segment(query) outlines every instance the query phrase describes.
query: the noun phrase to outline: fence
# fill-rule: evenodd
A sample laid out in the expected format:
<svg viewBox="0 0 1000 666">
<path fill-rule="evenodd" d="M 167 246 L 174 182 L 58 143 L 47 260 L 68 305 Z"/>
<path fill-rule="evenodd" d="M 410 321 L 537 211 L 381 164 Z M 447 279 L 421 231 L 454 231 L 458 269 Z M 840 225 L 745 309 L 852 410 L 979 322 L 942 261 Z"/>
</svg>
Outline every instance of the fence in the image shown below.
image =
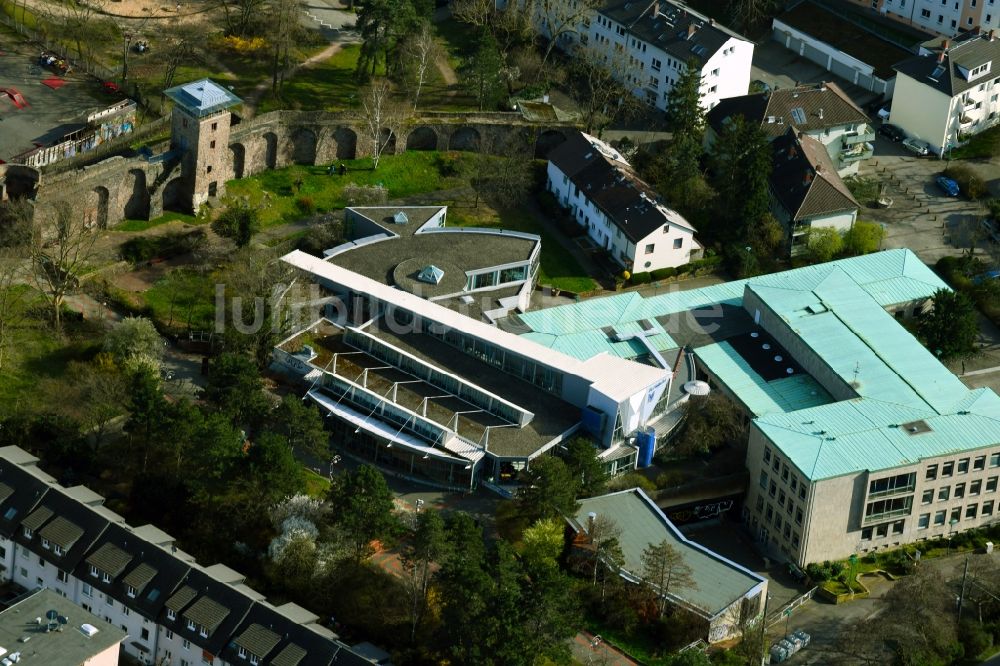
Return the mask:
<svg viewBox="0 0 1000 666">
<path fill-rule="evenodd" d="M 784 618 L 787 615 L 813 597 L 818 589 L 817 585 L 804 594 L 792 600 L 778 611 L 772 614 L 765 621 L 765 627 L 768 628 Z"/>
</svg>

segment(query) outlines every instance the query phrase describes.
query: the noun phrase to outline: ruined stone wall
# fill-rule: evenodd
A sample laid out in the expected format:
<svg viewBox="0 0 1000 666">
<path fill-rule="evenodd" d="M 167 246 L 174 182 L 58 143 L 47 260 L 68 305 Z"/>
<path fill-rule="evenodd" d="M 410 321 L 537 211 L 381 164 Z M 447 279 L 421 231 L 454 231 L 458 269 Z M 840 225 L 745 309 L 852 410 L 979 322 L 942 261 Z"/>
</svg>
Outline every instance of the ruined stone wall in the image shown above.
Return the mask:
<svg viewBox="0 0 1000 666">
<path fill-rule="evenodd" d="M 51 175 L 40 175 L 35 196 L 37 211 L 42 214 L 52 201 L 65 198 L 74 204 L 87 221 L 99 227 L 113 227 L 126 219 L 156 218 L 168 209 L 191 212 L 192 195 L 197 202 L 204 199 L 192 191 L 195 182 L 208 182 L 206 178 L 196 178 L 181 165 L 199 161 L 178 159 L 162 162 L 116 156 L 86 167 Z M 225 152 L 213 151 L 223 163 L 213 165 L 212 177 L 218 171 L 219 195 L 225 181 L 295 164 L 327 164 L 372 154 L 373 138 L 365 136 L 361 124 L 346 113 L 275 111 L 244 122 L 234 115 Z M 389 137 L 388 154 L 412 150 L 506 151 L 514 143 L 533 150 L 536 157 L 542 157 L 574 128 L 568 124 L 555 124 L 550 127 L 526 123 L 516 114 L 493 113 L 475 114 L 426 114 L 403 127 L 398 136 Z"/>
</svg>

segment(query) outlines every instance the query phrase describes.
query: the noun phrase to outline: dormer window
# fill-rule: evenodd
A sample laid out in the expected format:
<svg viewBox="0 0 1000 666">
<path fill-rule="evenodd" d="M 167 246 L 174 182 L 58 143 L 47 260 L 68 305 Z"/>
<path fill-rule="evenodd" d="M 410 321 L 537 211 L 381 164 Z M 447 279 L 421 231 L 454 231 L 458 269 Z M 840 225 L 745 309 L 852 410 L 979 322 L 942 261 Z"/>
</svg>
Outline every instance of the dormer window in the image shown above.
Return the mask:
<svg viewBox="0 0 1000 666">
<path fill-rule="evenodd" d="M 102 572 L 101 578 L 102 582 L 106 583 L 110 583 L 111 581 L 111 577 L 108 573 Z"/>
<path fill-rule="evenodd" d="M 246 659 L 248 654 L 244 647 L 239 647 L 238 650 L 238 656 L 243 659 Z"/>
<path fill-rule="evenodd" d="M 31 528 L 25 527 L 23 529 L 24 538 L 31 539 L 33 535 L 33 532 Z"/>
<path fill-rule="evenodd" d="M 53 544 L 53 550 L 56 555 L 62 555 L 64 552 L 62 547 L 57 544 Z"/>
<path fill-rule="evenodd" d="M 41 543 L 42 547 L 46 549 L 50 549 L 50 542 L 46 539 L 42 538 Z"/>
<path fill-rule="evenodd" d="M 259 662 L 259 658 L 255 655 L 251 654 L 249 659 L 251 666 L 255 666 L 260 663 Z"/>
<path fill-rule="evenodd" d="M 197 629 L 197 625 L 193 621 L 189 620 L 187 622 L 187 629 L 193 631 Z"/>
<path fill-rule="evenodd" d="M 209 635 L 207 628 L 199 625 L 198 630 L 199 635 L 204 638 L 207 638 Z"/>
<path fill-rule="evenodd" d="M 95 578 L 99 576 L 99 571 L 96 566 L 91 565 L 90 568 L 90 575 Z"/>
<path fill-rule="evenodd" d="M 137 593 L 136 588 L 130 585 L 126 585 L 126 590 L 127 596 L 131 598 L 135 598 Z"/>
<path fill-rule="evenodd" d="M 991 64 L 989 61 L 972 69 L 969 73 L 969 80 L 972 80 L 984 74 L 989 72 Z"/>
<path fill-rule="evenodd" d="M 167 612 L 167 616 L 168 620 L 175 620 L 176 618 L 176 613 L 174 610 L 168 609 Z"/>
</svg>

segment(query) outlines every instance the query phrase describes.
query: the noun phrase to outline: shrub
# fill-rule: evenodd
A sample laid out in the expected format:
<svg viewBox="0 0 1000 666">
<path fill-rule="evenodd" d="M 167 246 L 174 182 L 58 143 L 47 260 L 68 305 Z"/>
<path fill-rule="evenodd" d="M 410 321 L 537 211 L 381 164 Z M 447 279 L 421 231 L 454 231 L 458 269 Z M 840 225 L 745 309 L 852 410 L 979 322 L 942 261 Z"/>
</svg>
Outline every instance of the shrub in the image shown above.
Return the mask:
<svg viewBox="0 0 1000 666">
<path fill-rule="evenodd" d="M 631 279 L 631 284 L 637 285 L 648 284 L 651 280 L 651 274 L 648 272 L 641 272 L 632 274 Z"/>
<path fill-rule="evenodd" d="M 944 174 L 957 182 L 963 194 L 968 197 L 974 199 L 982 198 L 988 194 L 988 190 L 984 182 L 979 177 L 971 167 L 965 164 L 956 164 L 952 163 L 945 169 Z"/>
<path fill-rule="evenodd" d="M 441 153 L 435 157 L 435 165 L 440 176 L 445 177 L 450 177 L 460 175 L 460 155 L 454 151 L 450 152 Z"/>
<path fill-rule="evenodd" d="M 981 625 L 977 622 L 966 620 L 959 626 L 959 638 L 964 648 L 965 655 L 973 658 L 977 657 L 987 651 L 993 644 L 993 636 Z"/>
<path fill-rule="evenodd" d="M 255 53 L 266 47 L 268 43 L 261 37 L 249 37 L 247 38 L 234 35 L 230 35 L 222 38 L 222 46 L 241 55 L 245 55 Z"/>
<path fill-rule="evenodd" d="M 657 281 L 671 278 L 676 276 L 676 269 L 672 267 L 663 268 L 657 269 L 651 272 L 652 278 Z"/>
<path fill-rule="evenodd" d="M 692 269 L 692 263 L 686 263 L 688 264 L 683 264 L 676 267 L 675 272 L 676 276 L 681 276 L 689 273 Z"/>
<path fill-rule="evenodd" d="M 677 470 L 668 470 L 658 475 L 655 482 L 657 487 L 661 489 L 672 486 L 677 486 L 684 482 L 684 474 Z"/>
<path fill-rule="evenodd" d="M 626 474 L 615 477 L 608 482 L 607 487 L 609 491 L 613 491 L 629 489 L 637 487 L 648 493 L 655 493 L 657 488 L 653 481 L 638 472 L 631 472 Z"/>
<path fill-rule="evenodd" d="M 300 212 L 307 214 L 315 213 L 316 208 L 316 204 L 313 198 L 309 196 L 301 196 L 296 199 L 296 206 Z"/>
</svg>

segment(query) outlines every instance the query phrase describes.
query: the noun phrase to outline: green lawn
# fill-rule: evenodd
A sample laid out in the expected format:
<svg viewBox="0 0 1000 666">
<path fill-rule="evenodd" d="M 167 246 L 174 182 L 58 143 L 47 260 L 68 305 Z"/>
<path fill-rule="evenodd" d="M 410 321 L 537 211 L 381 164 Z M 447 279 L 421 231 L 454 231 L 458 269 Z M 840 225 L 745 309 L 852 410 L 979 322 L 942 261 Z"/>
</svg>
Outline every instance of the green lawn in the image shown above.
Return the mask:
<svg viewBox="0 0 1000 666">
<path fill-rule="evenodd" d="M 539 277 L 539 284 L 546 285 L 577 293 L 592 291 L 599 286 L 589 277 L 573 255 L 556 240 L 541 224 L 537 217 L 526 207 L 521 207 L 501 211 L 498 215 L 494 214 L 487 208 L 456 207 L 449 209 L 448 223 L 457 226 L 499 228 L 520 231 L 540 235 L 542 244 Z"/>
<path fill-rule="evenodd" d="M 268 95 L 263 98 L 258 108 L 258 113 L 279 109 L 340 110 L 352 107 L 359 86 L 355 74 L 360 52 L 360 45 L 350 44 L 344 46 L 330 58 L 324 61 L 299 70 L 292 78 L 286 79 L 282 91 L 277 97 Z"/>
<path fill-rule="evenodd" d="M 325 212 L 350 205 L 343 197 L 344 186 L 350 184 L 366 185 L 383 184 L 387 187 L 389 198 L 394 199 L 466 185 L 467 181 L 460 176 L 442 176 L 438 164 L 438 153 L 430 151 L 411 151 L 398 155 L 386 156 L 381 159 L 377 170 L 373 170 L 370 158 L 343 161 L 349 171 L 346 176 L 327 175 L 325 166 L 295 166 L 277 170 L 269 170 L 253 176 L 227 182 L 227 197 L 231 199 L 246 198 L 251 205 L 260 207 L 262 224 L 264 228 L 297 220 L 304 217 L 295 203 L 299 197 L 312 198 L 318 212 Z M 458 153 L 459 168 L 475 156 Z M 302 178 L 302 187 L 298 192 L 292 191 L 296 178 Z M 269 193 L 270 203 L 265 202 L 265 192 Z"/>
<path fill-rule="evenodd" d="M 435 29 L 443 44 L 449 62 L 454 69 L 458 70 L 465 59 L 473 54 L 478 44 L 478 38 L 476 28 L 468 24 L 460 22 L 453 17 L 434 24 Z"/>
<path fill-rule="evenodd" d="M 316 473 L 310 469 L 304 469 L 306 487 L 305 491 L 308 496 L 318 499 L 325 499 L 330 487 L 330 483 L 329 479 Z"/>
<path fill-rule="evenodd" d="M 177 220 L 181 221 L 187 224 L 199 224 L 204 223 L 194 216 L 172 211 L 168 211 L 159 217 L 149 220 L 126 220 L 114 227 L 111 231 L 124 232 L 140 232 Z"/>
<path fill-rule="evenodd" d="M 216 279 L 210 275 L 182 268 L 173 270 L 146 291 L 140 295 L 143 305 L 148 309 L 149 315 L 167 329 L 182 330 L 210 330 L 215 320 L 214 292 Z"/>
</svg>

